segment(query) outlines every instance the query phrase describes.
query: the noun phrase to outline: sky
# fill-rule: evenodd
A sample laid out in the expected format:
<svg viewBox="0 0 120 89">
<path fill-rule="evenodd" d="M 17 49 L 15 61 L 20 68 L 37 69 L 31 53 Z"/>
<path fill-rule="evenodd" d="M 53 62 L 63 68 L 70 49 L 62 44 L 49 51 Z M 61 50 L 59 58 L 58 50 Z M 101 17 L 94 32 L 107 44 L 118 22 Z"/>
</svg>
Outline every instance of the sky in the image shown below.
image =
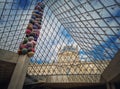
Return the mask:
<svg viewBox="0 0 120 89">
<path fill-rule="evenodd" d="M 19 45 L 22 41 L 25 36 L 25 31 L 31 17 L 33 9 L 34 9 L 36 4 L 37 4 L 38 1 L 42 1 L 40 0 L 0 0 L 0 48 L 3 49 L 15 52 L 17 52 Z"/>
<path fill-rule="evenodd" d="M 43 42 L 44 44 L 45 48 L 49 46 L 51 49 L 47 48 L 50 50 L 42 50 L 44 49 L 42 43 L 41 44 L 42 45 L 39 51 L 39 53 L 40 53 L 44 52 L 42 56 L 42 54 L 40 55 L 38 54 L 36 57 L 38 57 L 38 61 L 39 59 L 38 55 L 39 55 L 42 61 L 43 62 L 48 62 L 48 63 L 53 61 L 57 61 L 57 54 L 59 51 L 60 46 L 61 48 L 67 45 L 73 45 L 75 46 L 79 44 L 79 42 L 77 42 L 73 39 L 76 39 L 76 37 L 70 35 L 73 35 L 73 32 L 69 29 L 65 29 L 64 27 L 60 27 L 60 29 L 58 25 L 55 29 L 54 27 L 54 23 L 53 22 L 57 22 L 57 19 L 55 19 L 56 20 L 52 22 L 52 17 L 54 18 L 54 16 L 51 11 L 50 9 L 48 12 L 49 13 L 43 14 L 45 15 L 44 17 L 43 24 L 46 24 L 48 25 L 46 25 L 47 27 L 45 29 L 44 25 L 42 27 L 41 32 L 42 30 L 41 34 L 43 34 L 47 41 Z M 88 43 L 89 47 L 87 47 L 91 49 L 84 49 L 85 47 L 80 45 L 79 48 L 79 56 L 80 60 L 84 61 L 103 60 L 111 60 L 117 52 L 120 47 L 120 39 L 119 41 L 120 35 L 120 30 L 114 30 L 114 32 L 113 32 L 108 28 L 104 29 L 104 30 L 108 36 L 104 35 L 101 36 L 103 38 L 101 39 L 98 34 L 94 36 L 98 42 L 97 41 L 93 42 L 92 40 L 89 40 L 89 41 L 94 43 L 92 45 Z M 120 8 L 114 6 L 115 8 L 114 10 L 110 10 L 113 16 L 119 16 Z M 119 26 L 113 18 L 109 18 L 105 20 L 108 20 L 109 22 L 108 24 L 111 26 Z M 105 17 L 109 17 L 110 16 L 108 12 L 104 9 L 100 12 L 100 13 L 103 18 Z M 101 8 L 102 6 L 101 4 L 97 2 L 93 2 L 95 8 Z M 106 26 L 108 26 L 101 20 L 97 22 L 101 27 Z M 116 3 L 111 0 L 110 2 L 106 1 L 104 4 L 107 6 Z M 95 12 L 91 12 L 91 15 L 96 18 L 100 18 L 99 17 Z M 99 29 L 99 33 L 101 33 L 100 35 L 103 33 L 103 32 L 104 31 Z M 91 24 L 94 26 L 96 26 L 93 21 L 91 21 Z M 91 19 L 90 17 L 86 17 L 85 19 Z M 44 39 L 41 35 L 40 41 L 41 40 Z M 46 6 L 45 11 L 49 10 L 48 9 Z M 93 33 L 93 31 L 95 30 L 91 29 L 91 33 Z M 77 32 L 78 38 L 79 39 L 80 39 L 79 35 Z M 49 28 L 52 27 L 49 25 L 53 25 L 53 28 Z M 79 29 L 79 31 L 82 31 L 83 29 Z M 93 9 L 91 8 L 89 7 L 89 10 Z M 50 24 L 47 24 L 50 20 Z M 87 28 L 86 30 L 85 28 L 86 32 L 88 32 Z M 61 7 L 59 10 L 62 11 Z M 55 13 L 61 13 L 59 12 L 55 11 L 57 12 Z M 45 54 L 49 53 L 50 54 L 46 55 Z M 47 21 L 44 19 L 47 19 L 48 21 Z M 48 37 L 47 34 L 44 33 L 48 33 Z M 83 35 L 87 36 L 86 34 Z M 85 1 L 81 2 L 84 3 L 84 2 Z M 74 29 L 73 29 L 74 31 L 76 30 Z M 70 30 L 71 34 L 69 32 Z M 51 35 L 55 34 L 54 35 L 54 36 Z M 85 41 L 87 41 L 86 38 Z M 84 44 L 84 43 L 85 42 L 81 43 Z M 44 58 L 43 55 L 45 55 Z M 86 7 L 88 7 L 87 5 Z M 110 9 L 109 7 L 108 9 Z M 47 58 L 45 57 L 47 56 Z M 49 4 L 48 5 L 49 7 Z M 49 18 L 50 16 L 50 19 Z M 48 44 L 49 43 L 51 44 Z M 33 59 L 34 61 L 34 58 Z"/>
<path fill-rule="evenodd" d="M 85 1 L 87 0 L 72 0 L 67 4 L 71 6 L 71 7 L 76 6 L 77 6 L 74 12 L 70 10 L 71 11 L 64 14 L 63 11 L 64 11 L 71 8 L 68 6 L 62 6 L 61 8 L 54 10 L 58 6 L 63 3 L 64 3 L 64 0 L 58 1 L 58 3 L 53 5 L 52 4 L 51 8 L 46 7 L 51 5 L 49 4 L 53 2 L 51 1 L 53 0 L 49 1 L 45 8 L 42 23 L 42 28 L 40 31 L 40 36 L 37 43 L 35 56 L 31 58 L 31 62 L 44 63 L 50 63 L 57 62 L 57 55 L 60 50 L 61 49 L 65 46 L 69 45 L 73 45 L 75 47 L 77 44 L 79 47 L 79 56 L 80 60 L 84 61 L 97 60 L 109 60 L 113 59 L 115 55 L 120 48 L 120 30 L 119 26 L 120 22 L 120 9 L 117 3 L 120 3 L 120 0 L 116 0 L 117 2 L 113 0 L 101 0 L 101 3 L 96 0 L 92 0 L 90 3 L 94 7 L 89 6 L 91 5 Z M 13 0 L 15 1 L 13 2 L 17 4 L 10 3 L 14 1 L 12 0 L 7 0 L 9 2 L 7 3 L 3 2 L 6 0 L 2 0 L 0 2 L 0 16 L 1 14 L 0 23 L 0 48 L 3 49 L 12 51 L 17 52 L 20 43 L 24 37 L 25 35 L 24 33 L 27 26 L 33 10 L 36 4 L 36 3 L 41 0 Z M 75 19 L 71 18 L 66 20 L 67 16 L 68 16 L 78 14 L 78 16 L 74 16 Z M 70 22 L 74 22 L 73 24 L 66 24 Z M 93 18 L 97 20 L 95 20 L 97 24 L 96 25 L 93 19 Z M 109 7 L 105 8 L 103 8 L 103 5 Z M 93 8 L 97 10 L 93 12 Z M 103 20 L 98 18 L 104 18 L 104 22 Z M 80 5 L 81 2 L 82 6 L 78 6 L 76 5 Z M 98 11 L 100 15 L 99 14 L 95 12 Z M 64 20 L 58 20 L 58 18 Z M 98 27 L 102 27 L 102 30 Z M 73 21 L 78 21 L 77 23 L 75 22 Z M 73 26 L 75 28 L 70 28 Z M 85 14 L 80 14 L 80 13 L 84 13 Z M 94 29 L 91 27 L 95 27 Z M 73 2 L 74 4 L 70 3 Z M 86 7 L 87 11 L 85 10 Z M 88 13 L 86 12 L 91 11 Z M 113 16 L 113 18 L 110 17 Z M 60 15 L 57 14 L 62 14 Z"/>
</svg>

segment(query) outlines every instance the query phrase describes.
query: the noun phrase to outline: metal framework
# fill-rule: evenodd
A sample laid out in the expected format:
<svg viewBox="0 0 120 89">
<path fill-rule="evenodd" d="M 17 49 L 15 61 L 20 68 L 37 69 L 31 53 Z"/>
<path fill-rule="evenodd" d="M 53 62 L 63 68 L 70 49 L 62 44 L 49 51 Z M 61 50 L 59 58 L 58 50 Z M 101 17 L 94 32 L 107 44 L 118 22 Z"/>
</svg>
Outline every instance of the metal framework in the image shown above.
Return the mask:
<svg viewBox="0 0 120 89">
<path fill-rule="evenodd" d="M 45 5 L 43 17 L 42 22 L 42 26 L 39 38 L 37 42 L 36 51 L 34 57 L 30 58 L 30 64 L 28 68 L 28 74 L 31 76 L 36 76 L 37 78 L 41 76 L 50 76 L 54 78 L 54 81 L 64 81 L 66 75 L 67 77 L 68 81 L 76 79 L 77 81 L 84 82 L 98 82 L 100 78 L 102 73 L 109 63 L 114 57 L 114 56 L 120 48 L 120 0 L 42 0 Z M 20 0 L 2 0 L 0 3 L 0 48 L 3 49 L 15 52 L 17 52 L 20 43 L 23 39 L 25 35 L 25 31 L 31 17 L 33 10 L 35 6 L 40 0 L 32 0 L 28 1 Z M 61 79 L 56 76 L 65 76 Z M 61 51 L 64 53 L 59 57 Z M 72 51 L 76 47 L 78 48 Z M 58 61 L 62 59 L 64 61 Z M 74 51 L 76 53 L 74 56 Z M 75 77 L 68 77 L 73 76 Z"/>
</svg>

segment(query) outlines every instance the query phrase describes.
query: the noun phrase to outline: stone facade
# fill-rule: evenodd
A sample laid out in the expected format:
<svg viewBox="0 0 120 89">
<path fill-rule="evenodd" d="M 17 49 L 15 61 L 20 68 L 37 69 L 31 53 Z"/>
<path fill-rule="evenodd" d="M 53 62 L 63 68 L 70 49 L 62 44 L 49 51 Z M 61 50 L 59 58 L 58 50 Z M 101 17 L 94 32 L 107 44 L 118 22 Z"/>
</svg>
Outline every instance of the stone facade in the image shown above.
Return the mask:
<svg viewBox="0 0 120 89">
<path fill-rule="evenodd" d="M 91 74 L 96 74 L 100 75 L 108 64 L 109 64 L 109 61 L 93 61 L 95 62 L 89 61 L 80 61 L 78 54 L 78 47 L 75 48 L 71 46 L 67 46 L 63 48 L 58 54 L 58 61 L 54 63 L 47 64 L 43 64 L 31 63 L 29 67 L 28 68 L 28 74 L 31 75 L 66 75 L 75 74 L 77 75 L 88 74 L 86 75 Z"/>
</svg>

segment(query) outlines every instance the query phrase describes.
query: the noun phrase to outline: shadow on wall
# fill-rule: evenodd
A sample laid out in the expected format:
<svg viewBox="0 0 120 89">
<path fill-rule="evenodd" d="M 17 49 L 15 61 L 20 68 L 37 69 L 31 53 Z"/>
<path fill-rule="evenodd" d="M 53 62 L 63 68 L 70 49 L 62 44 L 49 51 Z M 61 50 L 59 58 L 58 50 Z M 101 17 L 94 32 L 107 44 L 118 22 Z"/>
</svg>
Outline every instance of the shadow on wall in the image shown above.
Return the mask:
<svg viewBox="0 0 120 89">
<path fill-rule="evenodd" d="M 101 85 L 87 86 L 78 87 L 70 88 L 65 88 L 61 87 L 63 88 L 59 88 L 59 86 L 55 88 L 54 86 L 50 87 L 45 85 L 46 84 L 38 84 L 36 85 L 30 85 L 24 86 L 24 88 L 22 89 L 106 89 L 106 85 L 104 84 L 105 85 Z"/>
</svg>

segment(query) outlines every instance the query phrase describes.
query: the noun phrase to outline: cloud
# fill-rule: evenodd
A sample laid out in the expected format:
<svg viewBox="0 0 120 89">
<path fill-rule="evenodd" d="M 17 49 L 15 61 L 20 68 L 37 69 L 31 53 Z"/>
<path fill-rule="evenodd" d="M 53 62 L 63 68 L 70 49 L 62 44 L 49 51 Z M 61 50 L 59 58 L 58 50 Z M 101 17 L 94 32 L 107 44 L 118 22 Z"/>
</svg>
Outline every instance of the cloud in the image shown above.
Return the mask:
<svg viewBox="0 0 120 89">
<path fill-rule="evenodd" d="M 90 28 L 89 32 L 87 28 L 81 29 L 75 29 L 77 28 L 71 29 L 66 29 L 62 26 L 60 29 L 58 25 L 57 28 L 53 28 L 55 27 L 55 23 L 58 21 L 51 12 L 49 9 L 48 15 L 45 11 L 46 15 L 47 16 L 44 16 L 43 28 L 41 34 L 42 34 L 43 31 L 45 42 L 44 40 L 44 45 L 49 48 L 50 46 L 50 50 L 47 52 L 48 51 L 44 51 L 44 53 L 48 53 L 50 59 L 48 60 L 58 60 L 56 59 L 57 53 L 58 53 L 60 48 L 62 49 L 64 46 L 73 44 L 72 45 L 76 46 L 78 43 L 80 47 L 79 48 L 79 54 L 80 60 L 84 61 L 86 60 L 90 61 L 91 60 L 108 60 L 112 58 L 114 56 L 118 49 L 115 43 L 117 39 L 117 42 L 119 42 L 112 30 L 108 29 L 110 28 L 106 28 L 102 30 L 98 28 Z M 89 23 L 94 27 L 98 27 L 97 23 L 99 26 L 104 27 L 106 26 L 107 27 L 107 24 L 101 19 L 98 20 L 97 19 L 95 24 L 94 20 L 90 20 Z M 100 9 L 99 12 L 103 19 L 105 17 L 110 17 L 110 14 L 104 9 Z M 113 19 L 107 18 L 109 19 L 105 19 L 110 26 L 118 26 L 114 19 Z M 94 19 L 100 18 L 98 14 L 94 11 L 89 13 Z M 90 4 L 93 4 L 94 3 L 94 7 L 97 9 L 102 7 L 102 6 L 99 2 L 95 2 L 94 1 Z M 82 14 L 86 17 L 84 18 L 82 17 L 81 19 L 85 20 L 86 19 L 88 20 L 92 18 L 86 14 Z M 119 9 L 116 9 L 116 11 L 112 10 L 108 8 L 112 13 L 114 15 L 119 12 Z M 77 43 L 75 41 L 74 39 L 77 39 L 78 37 L 79 42 L 77 41 Z M 76 32 L 76 34 L 74 33 L 75 34 L 74 36 L 72 31 Z M 81 24 L 82 28 L 83 27 L 85 26 Z M 54 20 L 50 19 L 52 18 L 56 19 Z M 108 34 L 106 35 L 100 35 L 102 34 Z M 41 41 L 43 39 L 41 35 Z M 107 3 L 110 4 L 111 4 L 111 2 Z M 44 34 L 44 33 L 48 33 L 49 34 Z M 109 35 L 113 35 L 114 36 L 109 36 Z M 91 9 L 93 8 L 89 8 L 89 10 Z M 47 8 L 46 11 L 47 11 L 48 8 L 46 7 Z M 70 33 L 67 32 L 71 31 Z M 40 46 L 43 47 L 44 49 L 44 46 Z M 87 24 L 87 23 L 88 22 L 84 23 Z M 85 36 L 87 38 L 84 38 Z M 107 4 L 106 2 L 105 5 Z M 92 39 L 87 39 L 90 38 Z M 111 43 L 114 42 L 113 44 Z M 88 26 L 90 26 L 89 24 Z M 83 38 L 81 38 L 82 36 Z M 82 10 L 81 11 L 82 13 Z M 52 16 L 54 17 L 51 17 Z M 79 33 L 80 32 L 82 33 Z M 85 32 L 87 33 L 84 33 Z M 94 35 L 91 35 L 92 34 Z M 87 43 L 84 43 L 85 42 Z"/>
<path fill-rule="evenodd" d="M 40 32 L 40 36 L 38 40 L 38 43 L 36 47 L 36 52 L 33 58 L 33 59 L 37 56 L 38 58 L 44 62 L 51 63 L 57 61 L 57 55 L 62 48 L 67 45 L 73 44 L 75 47 L 77 44 L 71 36 L 66 30 L 62 25 L 61 27 L 61 25 L 53 14 L 53 13 L 51 14 L 53 17 L 48 16 L 50 15 L 51 11 L 50 10 L 48 15 L 47 13 L 49 12 L 45 12 L 43 16 L 44 17 L 43 22 L 42 28 Z M 47 11 L 46 8 L 48 9 L 46 6 L 45 11 Z"/>
<path fill-rule="evenodd" d="M 0 44 L 0 48 L 3 49 L 15 52 L 17 52 L 20 42 L 22 42 L 23 38 L 25 35 L 25 31 L 31 17 L 33 9 L 34 9 L 37 2 L 37 1 L 41 1 L 39 0 L 13 0 L 15 1 L 11 0 L 10 0 L 6 2 L 7 1 L 2 0 L 0 4 L 0 17 L 1 15 L 0 22 L 0 39 L 1 37 Z"/>
<path fill-rule="evenodd" d="M 117 35 L 116 37 L 116 35 L 112 36 L 109 36 L 109 37 L 106 41 L 99 45 L 95 46 L 94 45 L 94 49 L 89 51 L 91 54 L 90 56 L 93 56 L 95 60 L 96 59 L 103 60 L 108 60 L 112 59 L 119 49 L 120 49 L 118 45 L 120 44 L 120 43 L 116 44 L 116 41 L 119 40 L 120 36 L 120 30 Z"/>
<path fill-rule="evenodd" d="M 111 15 L 120 17 L 120 9 L 118 5 L 107 7 L 107 11 L 105 8 L 101 8 L 103 7 L 101 3 L 96 0 L 91 0 L 91 5 L 96 9 L 100 9 L 95 11 L 90 11 L 89 13 L 91 16 L 88 15 L 88 13 L 84 13 L 86 11 L 83 9 L 87 7 L 87 11 L 94 9 L 87 3 L 85 5 L 83 4 L 84 8 L 79 8 L 78 8 L 80 11 L 77 10 L 75 13 L 79 13 L 81 17 L 80 20 L 84 22 L 74 22 L 74 26 L 75 24 L 80 28 L 73 27 L 75 28 L 68 29 L 64 28 L 61 24 L 57 19 L 51 10 L 46 6 L 44 12 L 42 27 L 36 48 L 36 52 L 33 58 L 34 62 L 39 60 L 41 64 L 44 61 L 48 63 L 50 60 L 50 62 L 58 60 L 57 59 L 57 52 L 58 54 L 60 47 L 61 49 L 65 46 L 68 45 L 72 45 L 77 46 L 75 45 L 79 44 L 79 51 L 80 51 L 79 55 L 81 60 L 95 59 L 100 60 L 104 60 L 102 59 L 108 60 L 114 57 L 115 53 L 120 49 L 120 29 L 117 30 L 111 26 L 117 27 L 115 26 L 119 26 L 120 20 L 119 18 L 112 18 Z M 30 18 L 33 10 L 37 2 L 35 1 L 41 1 L 39 0 L 15 0 L 16 4 L 15 3 L 12 7 L 12 3 L 2 3 L 1 7 L 2 6 L 6 5 L 5 6 L 5 9 L 1 8 L 0 13 L 1 17 L 0 22 L 0 27 L 1 27 L 0 31 L 0 36 L 2 36 L 2 40 L 0 40 L 0 48 L 1 48 L 13 51 L 17 51 L 19 44 L 24 36 L 24 33 Z M 114 0 L 106 1 L 102 0 L 104 1 L 101 1 L 106 7 L 115 3 Z M 9 35 L 12 34 L 16 35 L 15 36 L 13 41 L 13 37 Z M 84 3 L 86 1 L 82 0 L 80 3 Z M 75 20 L 79 21 L 79 18 L 76 15 L 77 19 Z M 108 24 L 111 28 L 110 30 L 108 26 Z M 105 19 L 106 23 L 102 20 Z M 20 8 L 17 11 L 16 8 Z M 81 12 L 85 14 L 80 14 L 80 12 Z M 91 28 L 87 28 L 85 27 L 90 27 L 91 25 Z M 107 13 L 109 11 L 111 14 Z M 99 19 L 100 17 L 104 19 Z M 82 28 L 79 27 L 80 24 Z M 100 26 L 102 28 L 97 28 Z M 88 20 L 89 21 L 84 21 L 84 20 Z M 13 44 L 17 44 L 18 45 L 13 45 Z M 93 18 L 95 19 L 97 20 L 93 20 Z M 112 29 L 115 29 L 112 31 L 111 29 Z M 12 32 L 9 34 L 7 33 Z M 119 0 L 116 1 L 119 2 Z M 75 1 L 76 2 L 79 0 Z M 12 8 L 11 10 L 9 9 Z M 69 15 L 71 14 L 70 12 Z M 110 18 L 105 18 L 108 17 Z M 8 19 L 9 21 L 6 20 Z M 118 22 L 115 21 L 117 20 Z M 82 24 L 84 23 L 85 25 Z"/>
</svg>

